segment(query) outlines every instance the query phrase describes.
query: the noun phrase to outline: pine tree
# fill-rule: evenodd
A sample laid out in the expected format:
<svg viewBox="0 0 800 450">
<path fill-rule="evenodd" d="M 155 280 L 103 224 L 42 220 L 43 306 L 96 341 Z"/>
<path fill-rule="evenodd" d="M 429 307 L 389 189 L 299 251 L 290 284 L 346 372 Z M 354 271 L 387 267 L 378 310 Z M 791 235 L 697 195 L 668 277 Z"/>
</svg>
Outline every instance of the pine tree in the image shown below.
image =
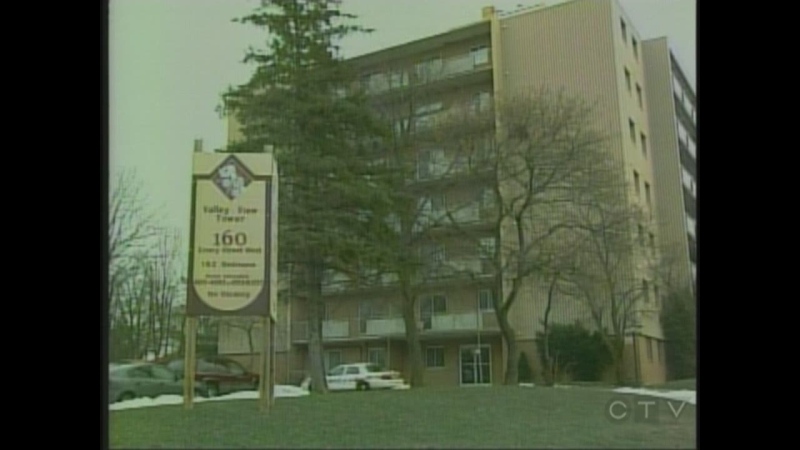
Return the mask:
<svg viewBox="0 0 800 450">
<path fill-rule="evenodd" d="M 231 90 L 224 96 L 226 111 L 235 115 L 240 124 L 244 140 L 230 145 L 228 152 L 273 152 L 278 163 L 280 183 L 279 216 L 279 253 L 282 264 L 292 264 L 296 291 L 308 302 L 310 372 L 313 391 L 326 392 L 322 348 L 322 287 L 329 270 L 356 274 L 365 266 L 375 266 L 381 255 L 380 235 L 389 206 L 388 192 L 383 186 L 384 167 L 373 162 L 379 157 L 375 144 L 387 133 L 383 124 L 375 120 L 363 96 L 353 89 L 354 75 L 339 55 L 338 41 L 346 35 L 371 31 L 361 26 L 349 24 L 356 17 L 339 11 L 339 2 L 325 0 L 266 0 L 250 14 L 235 21 L 265 30 L 268 37 L 266 50 L 249 49 L 243 62 L 255 65 L 255 72 L 248 82 Z"/>
</svg>

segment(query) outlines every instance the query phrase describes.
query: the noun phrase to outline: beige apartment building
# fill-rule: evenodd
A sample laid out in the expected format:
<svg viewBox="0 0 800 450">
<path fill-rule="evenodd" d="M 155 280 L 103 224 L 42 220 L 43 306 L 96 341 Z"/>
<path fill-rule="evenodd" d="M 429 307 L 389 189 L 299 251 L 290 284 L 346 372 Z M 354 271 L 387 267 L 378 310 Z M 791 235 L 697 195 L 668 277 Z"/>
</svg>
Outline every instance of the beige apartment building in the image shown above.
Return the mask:
<svg viewBox="0 0 800 450">
<path fill-rule="evenodd" d="M 641 248 L 643 261 L 656 247 L 661 229 L 650 225 L 672 209 L 660 209 L 655 164 L 650 95 L 645 74 L 644 45 L 636 29 L 615 0 L 575 0 L 503 13 L 491 7 L 483 8 L 481 20 L 446 32 L 351 59 L 352 63 L 363 72 L 362 85 L 377 97 L 390 94 L 394 87 L 414 85 L 417 100 L 412 117 L 398 119 L 398 128 L 413 120 L 418 130 L 435 126 L 437 118 L 466 103 L 477 109 L 491 104 L 492 99 L 526 92 L 543 85 L 581 96 L 597 105 L 597 124 L 610 135 L 609 157 L 619 162 L 619 178 L 629 184 L 628 201 L 639 204 L 650 214 L 641 230 L 648 230 L 651 248 Z M 486 193 L 489 186 L 479 174 L 454 181 L 447 176 L 469 161 L 452 161 L 445 150 L 421 145 L 416 175 L 409 188 L 418 190 L 424 206 L 435 217 L 449 211 L 478 237 L 476 242 L 468 242 L 444 228 L 431 241 L 420 246 L 431 267 L 418 300 L 418 317 L 427 385 L 501 385 L 507 356 L 490 299 L 508 286 L 498 286 L 486 257 L 498 243 L 487 223 L 490 198 Z M 407 349 L 396 278 L 388 274 L 377 277 L 368 287 L 357 287 L 343 274 L 328 273 L 324 290 L 326 300 L 323 340 L 326 366 L 349 362 L 372 361 L 407 372 Z M 666 374 L 663 336 L 659 321 L 660 302 L 657 283 L 644 263 L 636 261 L 628 268 L 631 278 L 648 292 L 635 308 L 639 326 L 627 333 L 627 377 L 648 384 L 664 382 Z M 278 382 L 296 382 L 306 370 L 308 337 L 306 307 L 301 301 L 280 303 L 282 341 L 278 366 Z M 529 282 L 508 315 L 536 376 L 540 365 L 535 343 L 545 306 L 546 289 Z M 221 332 L 220 352 L 246 360 L 241 330 L 231 328 Z M 571 323 L 578 320 L 590 325 L 588 312 L 574 307 L 555 307 L 552 320 Z M 233 117 L 229 125 L 229 142 L 241 138 Z"/>
<path fill-rule="evenodd" d="M 648 112 L 651 131 L 651 150 L 655 168 L 656 202 L 658 209 L 658 230 L 663 247 L 669 252 L 670 268 L 674 270 L 675 282 L 682 286 L 688 286 L 694 291 L 696 280 L 697 242 L 696 233 L 697 213 L 696 209 L 697 149 L 696 114 L 697 106 L 695 93 L 669 46 L 666 37 L 647 40 L 643 43 L 645 76 L 649 101 Z"/>
</svg>

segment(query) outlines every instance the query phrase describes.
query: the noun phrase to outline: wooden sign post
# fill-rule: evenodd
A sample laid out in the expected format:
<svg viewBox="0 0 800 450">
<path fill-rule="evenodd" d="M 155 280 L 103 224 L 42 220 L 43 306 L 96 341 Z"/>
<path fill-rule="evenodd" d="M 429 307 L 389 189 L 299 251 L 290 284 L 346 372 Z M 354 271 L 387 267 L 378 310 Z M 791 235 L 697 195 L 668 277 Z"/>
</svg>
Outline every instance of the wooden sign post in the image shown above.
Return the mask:
<svg viewBox="0 0 800 450">
<path fill-rule="evenodd" d="M 184 393 L 184 404 L 187 409 L 192 407 L 195 386 L 197 316 L 262 316 L 263 337 L 259 378 L 259 406 L 262 411 L 268 411 L 271 404 L 274 387 L 274 373 L 272 361 L 274 326 L 277 317 L 277 211 L 278 189 L 277 167 L 272 155 L 268 153 L 255 154 L 209 153 L 195 152 L 193 165 L 190 245 L 186 310 L 187 315 Z"/>
</svg>

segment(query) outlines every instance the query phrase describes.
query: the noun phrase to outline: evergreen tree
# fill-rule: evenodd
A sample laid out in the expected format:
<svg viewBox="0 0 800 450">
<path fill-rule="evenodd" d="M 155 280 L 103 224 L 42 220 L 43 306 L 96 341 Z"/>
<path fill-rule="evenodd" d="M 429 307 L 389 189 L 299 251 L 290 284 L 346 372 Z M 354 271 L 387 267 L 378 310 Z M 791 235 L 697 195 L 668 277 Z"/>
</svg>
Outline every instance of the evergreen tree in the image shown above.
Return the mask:
<svg viewBox="0 0 800 450">
<path fill-rule="evenodd" d="M 338 2 L 326 0 L 264 0 L 251 14 L 235 20 L 265 30 L 268 36 L 266 50 L 248 49 L 244 62 L 255 65 L 255 72 L 248 82 L 230 90 L 224 95 L 226 111 L 235 115 L 244 138 L 227 149 L 233 152 L 273 152 L 278 164 L 280 183 L 279 216 L 279 252 L 281 264 L 292 264 L 296 291 L 308 304 L 310 373 L 313 391 L 326 392 L 322 347 L 322 289 L 327 273 L 332 270 L 357 274 L 364 266 L 374 266 L 380 258 L 380 234 L 389 205 L 387 190 L 382 187 L 384 168 L 376 163 L 378 147 L 372 144 L 379 141 L 386 131 L 383 125 L 374 119 L 363 96 L 352 89 L 355 78 L 339 54 L 338 41 L 347 35 L 370 31 L 351 23 L 355 16 L 340 11 Z"/>
</svg>

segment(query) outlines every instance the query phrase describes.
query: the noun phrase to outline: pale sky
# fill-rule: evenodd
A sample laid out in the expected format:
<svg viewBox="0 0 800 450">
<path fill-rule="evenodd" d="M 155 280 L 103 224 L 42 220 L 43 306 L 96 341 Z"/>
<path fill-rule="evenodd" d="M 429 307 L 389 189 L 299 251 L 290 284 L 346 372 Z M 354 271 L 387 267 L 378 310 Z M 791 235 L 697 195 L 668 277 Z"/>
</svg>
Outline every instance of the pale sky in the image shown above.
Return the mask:
<svg viewBox="0 0 800 450">
<path fill-rule="evenodd" d="M 248 45 L 262 47 L 263 37 L 253 27 L 232 23 L 231 19 L 245 14 L 258 4 L 258 0 L 111 0 L 109 26 L 109 100 L 110 174 L 121 168 L 134 168 L 142 179 L 153 207 L 161 210 L 165 226 L 179 228 L 184 236 L 184 246 L 188 245 L 191 157 L 194 138 L 203 139 L 206 150 L 225 147 L 226 123 L 220 119 L 214 109 L 227 86 L 245 82 L 253 69 L 240 63 Z M 359 16 L 358 23 L 376 30 L 371 35 L 348 38 L 343 49 L 346 56 L 353 56 L 421 38 L 480 20 L 482 7 L 493 4 L 498 10 L 511 11 L 519 4 L 530 6 L 540 1 L 510 0 L 348 0 L 343 0 L 343 10 Z M 695 85 L 696 57 L 696 15 L 695 0 L 618 0 L 643 39 L 666 36 L 689 80 Z"/>
</svg>

